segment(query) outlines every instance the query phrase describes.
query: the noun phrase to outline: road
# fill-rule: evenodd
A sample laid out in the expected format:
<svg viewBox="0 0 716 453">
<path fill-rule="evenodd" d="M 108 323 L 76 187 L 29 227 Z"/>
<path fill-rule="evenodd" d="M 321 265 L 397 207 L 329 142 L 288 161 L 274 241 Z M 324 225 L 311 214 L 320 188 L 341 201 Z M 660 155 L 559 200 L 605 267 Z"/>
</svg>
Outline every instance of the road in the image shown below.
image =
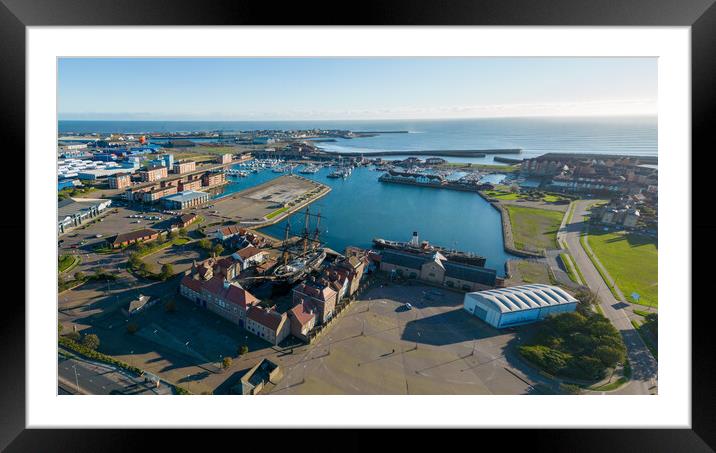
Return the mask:
<svg viewBox="0 0 716 453">
<path fill-rule="evenodd" d="M 143 379 L 133 377 L 127 374 L 118 371 L 112 367 L 58 355 L 58 380 L 59 394 L 82 394 L 105 395 L 111 394 L 138 395 L 171 394 L 171 388 L 165 385 L 157 388 L 150 383 L 145 383 Z"/>
<path fill-rule="evenodd" d="M 628 358 L 632 369 L 632 380 L 613 393 L 632 394 L 656 394 L 658 382 L 658 364 L 631 323 L 627 310 L 629 304 L 616 300 L 590 259 L 580 244 L 580 234 L 586 226 L 585 220 L 586 210 L 596 201 L 592 200 L 577 200 L 575 204 L 575 209 L 573 217 L 557 235 L 566 241 L 570 252 L 586 281 L 587 286 L 598 296 L 599 302 L 604 314 L 621 333 L 627 349 Z"/>
</svg>

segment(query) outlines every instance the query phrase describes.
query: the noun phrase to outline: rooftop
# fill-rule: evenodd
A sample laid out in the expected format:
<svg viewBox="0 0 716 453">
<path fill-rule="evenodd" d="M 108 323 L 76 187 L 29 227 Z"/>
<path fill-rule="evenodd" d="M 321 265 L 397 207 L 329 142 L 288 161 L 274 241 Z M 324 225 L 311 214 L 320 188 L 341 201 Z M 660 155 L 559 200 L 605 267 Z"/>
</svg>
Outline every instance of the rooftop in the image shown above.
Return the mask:
<svg viewBox="0 0 716 453">
<path fill-rule="evenodd" d="M 58 202 L 58 221 L 62 221 L 66 218 L 79 214 L 89 210 L 94 207 L 98 208 L 102 203 L 110 204 L 111 200 L 91 199 L 84 199 L 80 200 L 71 198 L 67 198 Z"/>
<path fill-rule="evenodd" d="M 159 234 L 159 231 L 153 229 L 146 228 L 126 233 L 120 233 L 113 239 L 112 243 L 117 244 L 125 242 L 130 241 L 136 240 L 141 238 Z"/>
<path fill-rule="evenodd" d="M 491 302 L 494 307 L 501 313 L 522 311 L 550 306 L 577 303 L 578 300 L 559 287 L 542 284 L 531 284 L 504 288 L 481 291 L 473 293 L 468 293 L 465 297 L 475 296 L 479 296 Z"/>
<path fill-rule="evenodd" d="M 304 325 L 311 321 L 311 320 L 315 318 L 313 303 L 312 305 L 309 301 L 304 301 L 294 306 L 290 311 L 291 313 L 299 323 L 299 324 Z"/>
<path fill-rule="evenodd" d="M 249 307 L 247 314 L 247 318 L 252 320 L 274 331 L 278 330 L 282 322 L 285 318 L 285 314 L 281 314 L 272 309 L 264 308 L 256 306 Z"/>
<path fill-rule="evenodd" d="M 204 197 L 208 197 L 208 193 L 199 191 L 188 190 L 188 191 L 179 192 L 176 194 L 165 197 L 164 196 L 164 200 L 167 200 L 179 202 L 185 202 Z"/>
</svg>

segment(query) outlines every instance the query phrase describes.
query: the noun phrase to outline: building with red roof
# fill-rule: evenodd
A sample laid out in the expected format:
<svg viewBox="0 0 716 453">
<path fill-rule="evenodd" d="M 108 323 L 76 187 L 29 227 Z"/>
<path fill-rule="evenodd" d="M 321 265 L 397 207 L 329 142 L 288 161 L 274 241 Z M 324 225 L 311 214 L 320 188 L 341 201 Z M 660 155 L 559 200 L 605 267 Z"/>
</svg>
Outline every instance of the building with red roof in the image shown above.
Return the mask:
<svg viewBox="0 0 716 453">
<path fill-rule="evenodd" d="M 240 263 L 240 270 L 245 270 L 251 267 L 254 267 L 260 264 L 267 258 L 268 254 L 267 252 L 253 246 L 248 246 L 232 254 L 232 257 Z"/>
<path fill-rule="evenodd" d="M 309 341 L 309 332 L 316 326 L 316 320 L 315 307 L 308 301 L 296 305 L 290 310 L 287 313 L 291 324 L 290 329 L 293 336 L 307 342 Z"/>
<path fill-rule="evenodd" d="M 246 315 L 249 308 L 259 303 L 257 298 L 236 283 L 230 283 L 226 275 L 226 271 L 221 260 L 208 260 L 199 266 L 195 265 L 186 273 L 180 284 L 180 294 L 191 300 L 197 305 L 207 309 L 242 327 L 246 325 Z"/>
<path fill-rule="evenodd" d="M 338 292 L 331 287 L 330 283 L 324 280 L 320 281 L 314 279 L 308 280 L 296 286 L 293 290 L 293 301 L 294 305 L 308 302 L 314 306 L 318 325 L 323 324 L 332 318 L 334 313 L 337 300 Z"/>
<path fill-rule="evenodd" d="M 224 241 L 235 236 L 243 234 L 244 230 L 234 225 L 224 227 L 220 228 L 216 231 L 216 238 L 222 241 Z"/>
<path fill-rule="evenodd" d="M 291 324 L 286 313 L 280 313 L 273 309 L 256 306 L 252 306 L 248 308 L 247 314 L 246 329 L 265 340 L 275 345 L 279 344 L 282 341 L 291 333 Z"/>
</svg>

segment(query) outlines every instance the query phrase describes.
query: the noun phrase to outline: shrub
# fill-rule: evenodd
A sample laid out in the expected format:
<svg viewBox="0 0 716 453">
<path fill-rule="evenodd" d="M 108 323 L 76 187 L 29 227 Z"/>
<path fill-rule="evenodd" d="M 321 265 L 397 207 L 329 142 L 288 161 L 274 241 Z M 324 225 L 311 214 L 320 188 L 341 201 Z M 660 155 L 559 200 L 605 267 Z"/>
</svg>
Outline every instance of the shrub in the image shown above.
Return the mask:
<svg viewBox="0 0 716 453">
<path fill-rule="evenodd" d="M 224 357 L 222 361 L 222 366 L 224 369 L 228 369 L 232 364 L 232 360 L 231 357 L 227 357 Z"/>
<path fill-rule="evenodd" d="M 527 360 L 550 373 L 570 378 L 590 380 L 599 379 L 605 375 L 607 368 L 615 367 L 617 363 L 625 361 L 626 348 L 619 333 L 604 316 L 591 312 L 579 313 L 573 312 L 557 315 L 546 320 L 538 328 L 530 343 L 519 347 L 519 353 Z"/>
<path fill-rule="evenodd" d="M 90 359 L 100 361 L 134 373 L 139 375 L 143 370 L 120 361 L 112 357 L 88 348 L 71 339 L 67 336 L 59 337 L 58 344 L 66 348 L 84 356 Z"/>
<path fill-rule="evenodd" d="M 68 332 L 65 336 L 68 340 L 75 341 L 79 341 L 81 336 L 80 336 L 79 332 L 73 331 L 72 332 Z"/>
<path fill-rule="evenodd" d="M 97 350 L 100 344 L 99 337 L 95 334 L 86 334 L 82 339 L 82 345 L 92 350 Z"/>
<path fill-rule="evenodd" d="M 172 277 L 174 274 L 173 266 L 171 264 L 165 263 L 167 264 L 163 264 L 161 268 L 160 277 L 162 280 L 166 280 Z"/>
<path fill-rule="evenodd" d="M 249 350 L 248 346 L 244 344 L 239 348 L 239 352 L 238 350 L 240 356 L 248 353 L 249 351 Z"/>
</svg>

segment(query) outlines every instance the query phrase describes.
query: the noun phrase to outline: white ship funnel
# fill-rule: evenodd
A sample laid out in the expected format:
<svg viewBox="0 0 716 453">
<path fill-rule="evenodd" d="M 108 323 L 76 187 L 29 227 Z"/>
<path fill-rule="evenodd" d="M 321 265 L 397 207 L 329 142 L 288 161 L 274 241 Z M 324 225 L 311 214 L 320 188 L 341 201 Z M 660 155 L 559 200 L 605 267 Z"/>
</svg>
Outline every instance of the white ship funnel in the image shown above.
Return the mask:
<svg viewBox="0 0 716 453">
<path fill-rule="evenodd" d="M 412 246 L 417 247 L 419 246 L 419 241 L 418 232 L 414 231 L 411 239 L 410 243 Z"/>
</svg>

